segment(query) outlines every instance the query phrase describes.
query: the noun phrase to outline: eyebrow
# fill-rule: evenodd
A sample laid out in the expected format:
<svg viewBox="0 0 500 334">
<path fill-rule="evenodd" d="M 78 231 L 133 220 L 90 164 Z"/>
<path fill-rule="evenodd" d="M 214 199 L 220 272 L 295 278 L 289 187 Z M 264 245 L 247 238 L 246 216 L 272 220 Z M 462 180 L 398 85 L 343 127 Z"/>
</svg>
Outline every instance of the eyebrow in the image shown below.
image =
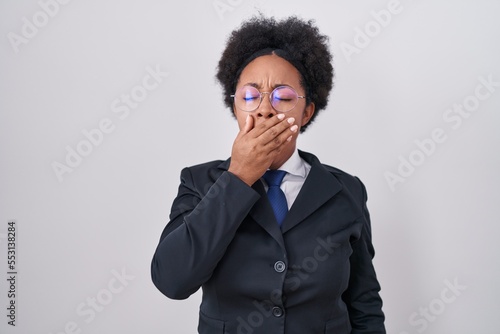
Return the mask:
<svg viewBox="0 0 500 334">
<path fill-rule="evenodd" d="M 283 86 L 289 87 L 293 88 L 293 86 L 287 84 L 279 83 L 274 85 L 270 88 L 273 90 L 278 87 Z M 252 82 L 248 82 L 250 83 L 246 83 L 242 86 L 246 86 L 246 85 L 254 87 L 258 89 L 262 88 L 261 87 L 259 84 Z"/>
</svg>

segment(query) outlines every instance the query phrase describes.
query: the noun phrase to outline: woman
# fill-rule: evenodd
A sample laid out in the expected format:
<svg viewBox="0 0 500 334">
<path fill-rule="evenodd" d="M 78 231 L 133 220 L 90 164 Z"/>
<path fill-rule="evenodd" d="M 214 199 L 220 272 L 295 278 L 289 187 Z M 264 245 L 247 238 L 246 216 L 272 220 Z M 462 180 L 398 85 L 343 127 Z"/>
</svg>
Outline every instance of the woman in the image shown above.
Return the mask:
<svg viewBox="0 0 500 334">
<path fill-rule="evenodd" d="M 219 63 L 217 77 L 224 90 L 224 101 L 236 118 L 240 130 L 234 142 L 230 159 L 215 161 L 183 169 L 178 194 L 173 203 L 169 222 L 163 232 L 152 262 L 152 279 L 157 288 L 169 298 L 185 299 L 202 287 L 203 292 L 198 329 L 199 333 L 263 333 L 267 334 L 344 333 L 385 333 L 380 289 L 372 263 L 374 253 L 364 187 L 360 180 L 336 168 L 321 164 L 314 155 L 297 150 L 295 141 L 327 104 L 328 95 L 332 87 L 333 71 L 326 36 L 321 35 L 312 21 L 306 22 L 294 17 L 279 21 L 272 18 L 257 17 L 246 22 L 230 36 Z"/>
</svg>

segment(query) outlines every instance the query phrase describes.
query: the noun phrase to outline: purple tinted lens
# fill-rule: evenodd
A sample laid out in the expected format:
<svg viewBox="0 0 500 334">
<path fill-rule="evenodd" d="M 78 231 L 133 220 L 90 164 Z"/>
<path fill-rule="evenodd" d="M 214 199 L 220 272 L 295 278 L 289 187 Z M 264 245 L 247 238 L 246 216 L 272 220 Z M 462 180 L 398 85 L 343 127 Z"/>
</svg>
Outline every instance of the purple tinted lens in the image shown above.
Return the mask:
<svg viewBox="0 0 500 334">
<path fill-rule="evenodd" d="M 260 94 L 258 90 L 254 87 L 250 86 L 244 86 L 237 91 L 235 98 L 236 106 L 245 111 L 252 111 L 256 109 L 259 105 L 260 101 Z"/>
<path fill-rule="evenodd" d="M 297 94 L 292 88 L 288 87 L 278 87 L 272 92 L 271 97 L 272 104 L 274 108 L 278 111 L 285 112 L 290 110 L 294 108 L 297 102 L 298 98 Z"/>
</svg>

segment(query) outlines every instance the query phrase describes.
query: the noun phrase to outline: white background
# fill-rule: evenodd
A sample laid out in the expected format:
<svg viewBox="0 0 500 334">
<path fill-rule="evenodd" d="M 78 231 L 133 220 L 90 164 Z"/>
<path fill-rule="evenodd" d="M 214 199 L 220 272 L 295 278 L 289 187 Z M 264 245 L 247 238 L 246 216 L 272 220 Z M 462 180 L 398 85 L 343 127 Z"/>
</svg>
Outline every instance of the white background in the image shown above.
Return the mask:
<svg viewBox="0 0 500 334">
<path fill-rule="evenodd" d="M 401 0 L 388 24 L 376 24 L 374 13 L 386 10 L 390 1 L 259 1 L 255 0 L 185 1 L 73 1 L 50 8 L 52 16 L 46 15 L 37 0 L 0 2 L 0 333 L 196 333 L 200 293 L 183 302 L 166 299 L 150 282 L 150 260 L 168 216 L 182 167 L 228 156 L 238 126 L 222 103 L 221 89 L 214 80 L 215 69 L 228 34 L 258 10 L 279 18 L 294 14 L 313 20 L 330 39 L 336 73 L 335 84 L 328 106 L 300 139 L 298 148 L 315 153 L 322 161 L 361 177 L 368 189 L 376 258 L 375 263 L 382 288 L 388 333 L 405 334 L 422 333 L 487 334 L 500 333 L 499 217 L 500 71 L 500 1 L 468 1 Z M 16 328 L 7 325 L 7 221 L 17 221 Z M 149 68 L 169 73 L 128 115 L 113 112 L 112 102 L 138 89 Z M 53 163 L 66 164 L 67 150 L 79 147 L 88 154 L 71 171 L 57 177 Z M 113 128 L 88 149 L 83 131 L 95 129 L 106 118 Z M 402 159 L 411 159 L 418 164 L 390 188 L 386 172 L 397 174 Z M 470 115 L 457 120 L 446 110 L 469 102 Z M 479 88 L 479 93 L 490 95 L 480 101 L 474 97 L 481 77 L 498 83 L 492 89 Z M 443 141 L 432 147 L 427 140 L 438 127 Z M 427 154 L 420 153 L 416 141 L 428 143 Z M 26 21 L 39 24 L 38 31 L 28 30 Z M 349 56 L 345 51 L 348 44 L 358 50 Z M 115 279 L 117 272 L 127 275 L 123 283 Z M 358 36 L 369 29 L 369 43 Z M 92 299 L 98 301 L 95 310 L 91 307 Z"/>
</svg>

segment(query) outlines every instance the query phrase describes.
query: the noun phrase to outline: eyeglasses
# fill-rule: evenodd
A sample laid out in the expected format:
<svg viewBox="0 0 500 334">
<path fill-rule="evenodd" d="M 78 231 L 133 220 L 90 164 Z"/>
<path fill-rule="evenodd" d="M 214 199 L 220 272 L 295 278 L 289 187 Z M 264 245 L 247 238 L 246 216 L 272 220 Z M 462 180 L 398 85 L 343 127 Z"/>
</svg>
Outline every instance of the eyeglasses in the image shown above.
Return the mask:
<svg viewBox="0 0 500 334">
<path fill-rule="evenodd" d="M 295 90 L 288 86 L 278 86 L 271 92 L 261 92 L 256 88 L 249 85 L 245 85 L 238 89 L 234 94 L 229 96 L 234 98 L 235 106 L 241 110 L 247 112 L 251 112 L 257 109 L 262 102 L 264 94 L 269 94 L 269 99 L 272 107 L 278 112 L 287 112 L 293 109 L 297 104 L 299 99 L 305 98 L 305 96 L 299 96 Z"/>
</svg>

